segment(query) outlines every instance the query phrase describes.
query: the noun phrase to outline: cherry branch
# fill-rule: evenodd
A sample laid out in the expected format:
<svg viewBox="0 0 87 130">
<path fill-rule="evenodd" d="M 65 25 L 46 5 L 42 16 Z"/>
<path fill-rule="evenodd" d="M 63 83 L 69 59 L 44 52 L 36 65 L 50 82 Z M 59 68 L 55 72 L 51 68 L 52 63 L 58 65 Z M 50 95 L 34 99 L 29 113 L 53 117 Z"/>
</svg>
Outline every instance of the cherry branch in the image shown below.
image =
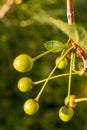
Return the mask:
<svg viewBox="0 0 87 130">
<path fill-rule="evenodd" d="M 67 0 L 67 15 L 68 23 L 71 24 L 74 22 L 74 13 L 73 0 Z"/>
<path fill-rule="evenodd" d="M 0 19 L 2 19 L 10 9 L 10 8 L 14 1 L 12 0 L 6 0 L 5 4 L 3 6 L 0 10 Z"/>
<path fill-rule="evenodd" d="M 22 3 L 22 0 L 6 0 L 6 1 L 0 10 L 0 19 L 2 19 L 10 9 L 13 4 L 14 3 L 18 5 Z"/>
<path fill-rule="evenodd" d="M 68 24 L 73 24 L 74 22 L 74 11 L 73 0 L 67 0 L 67 16 Z M 71 42 L 75 49 L 75 44 L 71 38 Z"/>
<path fill-rule="evenodd" d="M 72 38 L 71 41 L 71 42 L 74 47 L 76 51 L 77 56 L 81 58 L 82 58 L 84 66 L 82 69 L 82 71 L 86 72 L 87 70 L 87 53 L 85 53 L 83 49 L 78 46 L 73 40 Z M 73 0 L 67 0 L 67 19 L 69 24 L 73 24 L 74 22 L 74 11 Z"/>
</svg>

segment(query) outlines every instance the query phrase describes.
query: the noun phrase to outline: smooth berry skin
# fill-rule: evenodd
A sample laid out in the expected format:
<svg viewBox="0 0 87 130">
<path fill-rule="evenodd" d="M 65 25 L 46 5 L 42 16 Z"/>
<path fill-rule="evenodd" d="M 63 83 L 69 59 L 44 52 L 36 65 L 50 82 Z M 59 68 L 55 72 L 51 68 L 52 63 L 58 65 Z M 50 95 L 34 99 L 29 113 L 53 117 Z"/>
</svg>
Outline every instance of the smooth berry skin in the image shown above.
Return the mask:
<svg viewBox="0 0 87 130">
<path fill-rule="evenodd" d="M 31 79 L 27 77 L 25 77 L 21 78 L 18 82 L 18 88 L 21 92 L 25 92 L 30 91 L 33 87 L 32 80 Z"/>
<path fill-rule="evenodd" d="M 60 61 L 60 57 L 58 57 L 55 62 L 56 65 L 58 69 L 62 69 L 66 68 L 66 67 L 68 63 L 67 58 L 65 58 Z"/>
<path fill-rule="evenodd" d="M 24 110 L 26 114 L 31 115 L 35 114 L 38 110 L 39 109 L 39 105 L 37 101 L 33 99 L 28 99 L 24 104 Z"/>
<path fill-rule="evenodd" d="M 62 121 L 67 122 L 71 120 L 74 114 L 74 112 L 72 108 L 64 106 L 62 106 L 59 111 L 59 116 Z"/>
<path fill-rule="evenodd" d="M 25 54 L 20 54 L 22 55 L 18 55 L 13 62 L 13 65 L 16 70 L 23 73 L 26 72 L 30 71 L 32 69 L 33 65 L 33 61 L 31 57 L 29 55 Z"/>
</svg>

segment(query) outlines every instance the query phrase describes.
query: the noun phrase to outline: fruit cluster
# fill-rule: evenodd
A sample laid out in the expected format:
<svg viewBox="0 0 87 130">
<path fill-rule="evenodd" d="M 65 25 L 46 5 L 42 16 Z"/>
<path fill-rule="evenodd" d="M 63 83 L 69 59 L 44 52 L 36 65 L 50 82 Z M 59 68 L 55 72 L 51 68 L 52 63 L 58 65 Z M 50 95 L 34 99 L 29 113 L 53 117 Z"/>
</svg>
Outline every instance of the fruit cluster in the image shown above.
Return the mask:
<svg viewBox="0 0 87 130">
<path fill-rule="evenodd" d="M 73 52 L 73 48 L 74 47 L 70 46 L 70 43 L 68 43 L 69 45 L 69 47 L 61 46 L 58 45 L 60 44 L 59 40 L 57 46 L 53 46 L 43 53 L 33 58 L 26 54 L 22 54 L 16 57 L 13 62 L 13 65 L 16 70 L 22 73 L 24 73 L 30 71 L 33 67 L 35 61 L 45 55 L 49 53 L 49 52 L 53 52 L 57 51 L 58 52 L 62 51 L 61 56 L 56 58 L 55 62 L 55 66 L 52 70 L 48 77 L 46 79 L 34 82 L 28 77 L 22 77 L 18 82 L 18 88 L 21 92 L 25 92 L 30 91 L 33 87 L 35 85 L 44 82 L 44 83 L 40 91 L 36 97 L 37 98 L 31 99 L 27 99 L 29 100 L 25 101 L 23 108 L 26 114 L 31 115 L 35 114 L 38 111 L 39 107 L 39 99 L 43 91 L 49 80 L 51 80 L 55 78 L 61 77 L 69 75 L 68 89 L 68 93 L 66 99 L 65 97 L 64 103 L 65 105 L 60 108 L 59 112 L 59 116 L 62 121 L 67 122 L 72 119 L 74 112 L 74 110 L 72 110 L 76 107 L 76 103 L 78 102 L 87 100 L 87 98 L 83 98 L 77 99 L 75 95 L 71 95 L 70 93 L 71 85 L 71 76 L 74 74 L 78 74 L 82 71 L 78 71 L 72 72 L 73 68 L 73 53 L 70 52 Z M 69 73 L 63 74 L 52 76 L 52 75 L 57 68 L 60 69 L 65 69 L 67 67 L 68 63 L 67 54 L 71 53 L 70 62 L 70 66 Z M 47 45 L 52 43 L 52 45 L 53 45 L 53 41 L 49 42 L 47 42 Z M 56 41 L 54 41 L 54 45 L 57 43 Z"/>
</svg>

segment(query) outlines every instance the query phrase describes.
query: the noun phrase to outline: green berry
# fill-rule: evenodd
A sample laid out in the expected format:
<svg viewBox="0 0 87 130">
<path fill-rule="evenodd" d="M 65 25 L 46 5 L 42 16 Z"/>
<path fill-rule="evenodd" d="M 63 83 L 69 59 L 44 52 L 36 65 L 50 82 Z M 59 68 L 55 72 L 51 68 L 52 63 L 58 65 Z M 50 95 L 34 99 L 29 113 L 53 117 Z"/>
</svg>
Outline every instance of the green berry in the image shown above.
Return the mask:
<svg viewBox="0 0 87 130">
<path fill-rule="evenodd" d="M 22 72 L 27 72 L 31 70 L 33 66 L 33 61 L 31 57 L 29 55 L 25 54 L 20 54 L 22 55 L 17 56 L 14 61 L 13 64 L 14 67 L 17 71 Z"/>
<path fill-rule="evenodd" d="M 64 106 L 62 106 L 59 111 L 59 116 L 62 121 L 67 122 L 71 120 L 73 116 L 74 112 L 72 108 Z"/>
<path fill-rule="evenodd" d="M 70 107 L 75 108 L 76 107 L 75 98 L 76 100 L 76 95 L 70 95 L 70 100 L 67 95 L 67 97 L 66 97 L 64 101 L 65 105 Z"/>
<path fill-rule="evenodd" d="M 39 109 L 39 105 L 37 101 L 33 99 L 28 99 L 24 104 L 24 110 L 26 114 L 31 115 L 35 114 L 38 110 Z"/>
<path fill-rule="evenodd" d="M 60 58 L 62 57 L 58 57 L 55 62 L 56 65 L 58 69 L 64 69 L 67 65 L 68 63 L 67 58 L 65 58 L 60 61 Z"/>
<path fill-rule="evenodd" d="M 21 78 L 18 82 L 18 89 L 23 92 L 26 92 L 32 89 L 33 85 L 32 87 L 32 80 L 31 79 L 27 77 L 25 77 Z"/>
</svg>

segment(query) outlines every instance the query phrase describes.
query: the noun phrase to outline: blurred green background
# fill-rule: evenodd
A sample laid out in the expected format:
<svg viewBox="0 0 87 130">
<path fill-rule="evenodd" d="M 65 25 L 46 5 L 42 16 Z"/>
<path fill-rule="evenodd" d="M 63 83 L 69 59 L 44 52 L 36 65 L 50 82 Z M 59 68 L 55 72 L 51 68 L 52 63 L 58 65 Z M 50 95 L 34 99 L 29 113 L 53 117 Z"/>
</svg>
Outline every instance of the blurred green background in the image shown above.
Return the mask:
<svg viewBox="0 0 87 130">
<path fill-rule="evenodd" d="M 59 55 L 51 53 L 36 61 L 32 70 L 28 73 L 22 74 L 13 69 L 13 61 L 16 56 L 22 53 L 30 54 L 32 58 L 33 57 L 45 51 L 46 51 L 43 45 L 46 42 L 50 40 L 59 40 L 63 42 L 67 40 L 65 35 L 60 32 L 55 26 L 52 26 L 48 23 L 44 23 L 45 17 L 45 13 L 55 18 L 58 18 L 67 21 L 66 14 L 66 0 L 22 0 L 21 4 L 17 4 L 17 0 L 15 0 L 14 4 L 11 6 L 10 10 L 6 13 L 4 17 L 0 19 L 0 130 L 57 130 L 87 130 L 87 102 L 79 103 L 77 105 L 73 119 L 69 122 L 65 123 L 60 120 L 58 115 L 58 111 L 60 107 L 64 104 L 64 99 L 67 93 L 68 77 L 59 78 L 49 82 L 42 95 L 39 103 L 40 107 L 39 111 L 33 116 L 29 116 L 24 113 L 23 109 L 23 105 L 25 101 L 29 98 L 35 98 L 43 84 L 36 85 L 31 91 L 26 93 L 22 93 L 18 90 L 17 85 L 17 80 L 23 76 L 29 76 L 34 81 L 40 80 L 47 77 L 55 64 L 55 58 Z M 87 0 L 74 0 L 75 15 L 75 19 L 77 23 L 81 24 L 83 26 L 87 29 Z M 80 76 L 72 76 L 72 88 L 71 93 L 77 95 L 77 97 L 87 97 L 87 76 L 78 77 Z M 1 10 L 6 0 L 0 0 L 0 8 Z M 63 71 L 56 70 L 55 74 L 67 72 L 68 68 Z"/>
</svg>

